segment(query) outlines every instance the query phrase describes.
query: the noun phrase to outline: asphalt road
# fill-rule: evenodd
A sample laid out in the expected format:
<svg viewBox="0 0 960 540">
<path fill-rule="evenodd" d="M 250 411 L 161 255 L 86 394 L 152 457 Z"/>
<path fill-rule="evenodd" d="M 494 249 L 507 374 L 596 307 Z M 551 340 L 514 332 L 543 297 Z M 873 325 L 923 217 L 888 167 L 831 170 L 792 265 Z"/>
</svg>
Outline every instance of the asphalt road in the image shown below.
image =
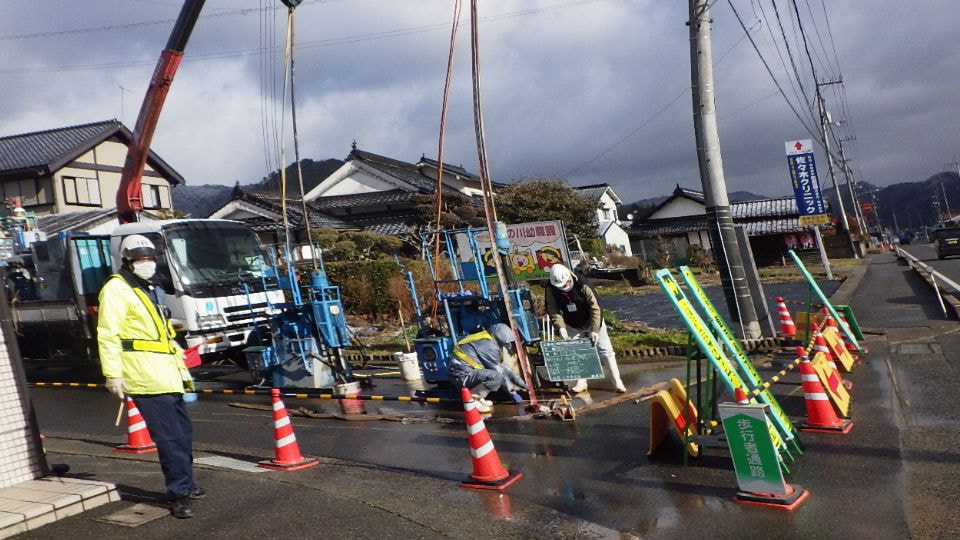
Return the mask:
<svg viewBox="0 0 960 540">
<path fill-rule="evenodd" d="M 956 283 L 960 284 L 960 257 L 956 256 L 952 256 L 943 260 L 939 260 L 933 246 L 929 244 L 910 244 L 901 248 L 944 275 Z"/>
</svg>

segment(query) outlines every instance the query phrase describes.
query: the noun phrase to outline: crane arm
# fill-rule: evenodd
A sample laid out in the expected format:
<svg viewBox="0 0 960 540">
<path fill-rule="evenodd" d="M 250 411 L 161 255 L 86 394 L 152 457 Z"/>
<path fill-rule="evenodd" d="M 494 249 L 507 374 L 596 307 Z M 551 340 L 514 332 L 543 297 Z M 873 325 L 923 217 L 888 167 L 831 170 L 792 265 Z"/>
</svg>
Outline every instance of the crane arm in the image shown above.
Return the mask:
<svg viewBox="0 0 960 540">
<path fill-rule="evenodd" d="M 188 40 L 206 0 L 186 0 L 183 6 L 165 47 L 156 66 L 140 109 L 132 140 L 129 146 L 116 199 L 120 224 L 138 221 L 139 214 L 143 207 L 141 181 L 153 137 L 164 102 L 183 55 Z"/>
</svg>

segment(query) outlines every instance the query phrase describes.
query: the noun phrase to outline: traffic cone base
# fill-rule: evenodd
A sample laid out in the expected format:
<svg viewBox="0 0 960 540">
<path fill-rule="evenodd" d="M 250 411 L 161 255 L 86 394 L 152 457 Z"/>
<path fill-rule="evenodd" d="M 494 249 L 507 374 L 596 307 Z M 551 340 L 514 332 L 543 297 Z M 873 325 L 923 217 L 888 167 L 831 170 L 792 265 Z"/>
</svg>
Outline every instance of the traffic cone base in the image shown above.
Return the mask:
<svg viewBox="0 0 960 540">
<path fill-rule="evenodd" d="M 273 470 L 286 471 L 290 471 L 312 467 L 319 464 L 318 458 L 301 456 L 301 460 L 299 462 L 289 463 L 277 463 L 272 460 L 266 460 L 259 462 L 259 467 Z"/>
<path fill-rule="evenodd" d="M 834 434 L 845 434 L 850 432 L 853 427 L 853 422 L 848 419 L 840 419 L 839 424 L 836 426 L 813 425 L 806 422 L 800 424 L 799 430 L 805 432 L 831 433 Z"/>
<path fill-rule="evenodd" d="M 808 499 L 810 495 L 809 491 L 798 485 L 792 486 L 788 484 L 790 493 L 784 495 L 746 492 L 740 491 L 734 498 L 734 502 L 740 504 L 758 506 L 771 508 L 788 511 L 792 511 L 804 503 Z"/>
<path fill-rule="evenodd" d="M 113 450 L 117 452 L 132 454 L 140 454 L 154 452 L 156 451 L 156 443 L 152 443 L 144 446 L 132 446 L 125 444 L 117 446 Z"/>
<path fill-rule="evenodd" d="M 502 480 L 489 482 L 475 480 L 472 476 L 468 477 L 460 483 L 460 486 L 465 488 L 495 490 L 504 490 L 524 476 L 521 473 L 513 471 L 508 471 L 508 476 Z"/>
<path fill-rule="evenodd" d="M 119 445 L 113 449 L 116 452 L 132 454 L 141 454 L 153 452 L 157 450 L 156 444 L 152 440 L 147 429 L 146 423 L 132 398 L 127 396 L 126 401 L 127 407 L 128 429 L 128 440 L 126 444 Z"/>
</svg>

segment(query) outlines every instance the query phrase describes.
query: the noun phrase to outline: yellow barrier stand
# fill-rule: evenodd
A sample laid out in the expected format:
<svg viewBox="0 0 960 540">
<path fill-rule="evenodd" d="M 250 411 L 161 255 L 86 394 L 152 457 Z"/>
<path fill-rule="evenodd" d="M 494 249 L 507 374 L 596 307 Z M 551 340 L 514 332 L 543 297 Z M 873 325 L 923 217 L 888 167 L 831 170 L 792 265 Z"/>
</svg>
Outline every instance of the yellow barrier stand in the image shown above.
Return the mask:
<svg viewBox="0 0 960 540">
<path fill-rule="evenodd" d="M 851 372 L 855 363 L 855 359 L 841 342 L 838 336 L 838 329 L 831 327 L 827 327 L 821 332 L 833 356 L 836 363 L 839 363 L 846 372 Z"/>
<path fill-rule="evenodd" d="M 849 418 L 850 396 L 847 390 L 835 373 L 833 369 L 828 363 L 823 353 L 818 352 L 813 359 L 811 363 L 824 389 L 827 393 L 834 408 L 839 415 L 845 418 Z"/>
<path fill-rule="evenodd" d="M 675 378 L 670 381 L 666 390 L 661 390 L 648 400 L 651 404 L 649 448 L 646 455 L 652 455 L 662 442 L 669 429 L 668 425 L 672 425 L 681 442 L 685 439 L 697 434 L 698 417 L 696 407 L 688 401 L 685 389 L 679 380 Z M 690 456 L 699 457 L 699 445 L 689 440 L 686 448 Z M 688 408 L 685 414 L 684 410 L 684 403 Z"/>
</svg>

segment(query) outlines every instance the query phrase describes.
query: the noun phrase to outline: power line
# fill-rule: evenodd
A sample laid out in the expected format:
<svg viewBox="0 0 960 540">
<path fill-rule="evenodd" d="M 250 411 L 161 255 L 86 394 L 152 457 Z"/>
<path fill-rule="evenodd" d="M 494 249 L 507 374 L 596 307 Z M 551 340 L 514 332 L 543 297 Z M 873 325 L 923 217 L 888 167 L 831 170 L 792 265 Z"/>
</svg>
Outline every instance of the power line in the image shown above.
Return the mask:
<svg viewBox="0 0 960 540">
<path fill-rule="evenodd" d="M 297 46 L 298 50 L 319 48 L 400 37 L 447 29 L 449 25 L 445 23 L 440 23 L 333 38 L 304 42 Z M 0 73 L 6 74 L 25 73 L 43 73 L 69 71 L 95 70 L 155 65 L 155 59 L 148 60 L 133 60 L 93 64 L 81 64 L 39 68 L 16 68 L 0 69 Z M 519 10 L 481 17 L 479 21 L 492 22 L 532 15 L 600 2 L 607 0 L 575 0 L 557 5 Z M 275 44 L 265 51 L 261 48 L 253 49 L 242 49 L 186 55 L 183 61 L 192 61 L 231 58 L 271 52 L 280 49 L 279 45 Z M 265 8 L 266 11 L 272 11 L 279 8 Z M 468 20 L 460 24 L 469 24 Z"/>
</svg>

